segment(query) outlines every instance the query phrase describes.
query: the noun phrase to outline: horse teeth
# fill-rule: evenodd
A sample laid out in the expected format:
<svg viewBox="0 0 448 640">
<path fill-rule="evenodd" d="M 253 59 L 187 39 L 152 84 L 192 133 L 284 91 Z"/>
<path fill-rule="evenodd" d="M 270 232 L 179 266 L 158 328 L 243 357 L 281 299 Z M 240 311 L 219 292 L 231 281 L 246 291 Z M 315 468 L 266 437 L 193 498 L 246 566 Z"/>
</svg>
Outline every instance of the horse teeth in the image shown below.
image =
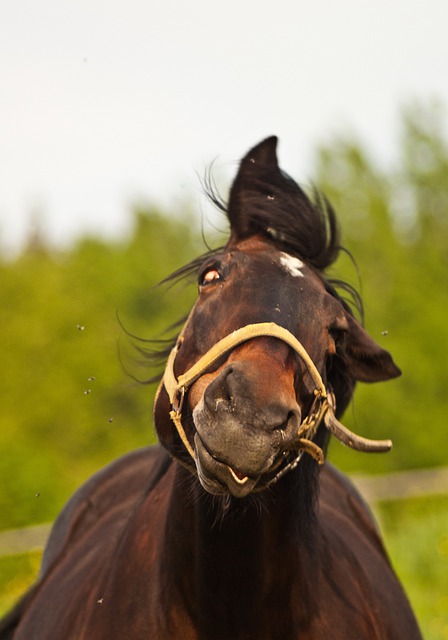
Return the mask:
<svg viewBox="0 0 448 640">
<path fill-rule="evenodd" d="M 249 479 L 248 476 L 240 477 L 234 472 L 232 468 L 228 466 L 228 468 L 234 480 L 240 485 L 244 485 L 248 480 Z"/>
</svg>

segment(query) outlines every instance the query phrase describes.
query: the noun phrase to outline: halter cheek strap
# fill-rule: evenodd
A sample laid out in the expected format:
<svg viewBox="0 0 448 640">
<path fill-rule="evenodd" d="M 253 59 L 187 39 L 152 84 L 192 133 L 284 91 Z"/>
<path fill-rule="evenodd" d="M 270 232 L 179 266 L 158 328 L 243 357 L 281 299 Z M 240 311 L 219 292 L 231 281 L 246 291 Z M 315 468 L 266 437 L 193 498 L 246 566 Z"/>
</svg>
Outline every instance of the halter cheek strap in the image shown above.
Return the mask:
<svg viewBox="0 0 448 640">
<path fill-rule="evenodd" d="M 185 329 L 188 324 L 188 320 L 168 358 L 162 382 L 168 394 L 171 406 L 170 416 L 184 445 L 191 457 L 195 460 L 195 454 L 183 427 L 181 418 L 184 399 L 189 388 L 197 380 L 215 363 L 227 353 L 240 344 L 257 337 L 274 337 L 281 340 L 296 352 L 305 364 L 315 385 L 315 400 L 308 415 L 303 421 L 298 431 L 297 447 L 299 455 L 294 462 L 284 468 L 285 472 L 296 465 L 304 451 L 313 456 L 321 465 L 324 461 L 324 455 L 322 449 L 312 441 L 319 425 L 323 421 L 328 429 L 345 444 L 355 449 L 365 451 L 389 451 L 392 445 L 390 440 L 370 440 L 354 434 L 341 424 L 334 416 L 335 400 L 333 393 L 327 391 L 320 374 L 305 348 L 291 332 L 273 322 L 260 323 L 247 325 L 226 336 L 218 342 L 191 367 L 177 378 L 174 373 L 174 364 L 184 338 Z"/>
</svg>

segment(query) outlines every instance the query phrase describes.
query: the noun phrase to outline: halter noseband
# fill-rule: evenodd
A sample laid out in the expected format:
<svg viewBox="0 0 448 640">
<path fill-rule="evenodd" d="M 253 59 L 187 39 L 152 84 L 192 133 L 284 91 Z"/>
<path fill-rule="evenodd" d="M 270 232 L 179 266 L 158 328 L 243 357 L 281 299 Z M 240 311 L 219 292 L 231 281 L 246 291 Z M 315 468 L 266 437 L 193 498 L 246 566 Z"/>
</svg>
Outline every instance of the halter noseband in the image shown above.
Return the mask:
<svg viewBox="0 0 448 640">
<path fill-rule="evenodd" d="M 389 451 L 392 446 L 391 440 L 370 440 L 351 432 L 334 417 L 335 405 L 334 393 L 327 390 L 320 374 L 311 358 L 302 344 L 291 332 L 273 322 L 269 322 L 246 325 L 221 339 L 191 367 L 177 378 L 174 373 L 174 364 L 179 350 L 182 344 L 188 320 L 168 358 L 162 382 L 168 394 L 171 406 L 170 416 L 184 445 L 191 457 L 195 460 L 195 454 L 182 425 L 182 409 L 185 396 L 192 384 L 198 379 L 219 359 L 238 345 L 257 337 L 274 337 L 281 340 L 294 350 L 304 362 L 315 385 L 315 399 L 310 411 L 299 427 L 297 443 L 298 455 L 294 461 L 288 464 L 277 474 L 276 479 L 297 465 L 303 453 L 307 452 L 321 464 L 325 461 L 322 449 L 312 441 L 319 425 L 323 420 L 327 428 L 346 445 L 358 450 L 367 451 Z"/>
</svg>

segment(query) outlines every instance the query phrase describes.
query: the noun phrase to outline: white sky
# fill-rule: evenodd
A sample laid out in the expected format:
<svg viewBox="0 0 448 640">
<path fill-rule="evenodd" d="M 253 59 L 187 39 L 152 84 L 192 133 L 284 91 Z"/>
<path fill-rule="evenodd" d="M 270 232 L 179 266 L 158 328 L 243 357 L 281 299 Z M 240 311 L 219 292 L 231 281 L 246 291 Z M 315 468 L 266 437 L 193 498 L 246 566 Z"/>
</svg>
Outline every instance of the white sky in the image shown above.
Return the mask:
<svg viewBox="0 0 448 640">
<path fill-rule="evenodd" d="M 116 235 L 125 229 L 131 203 L 141 199 L 167 206 L 199 198 L 197 175 L 216 157 L 230 177 L 242 153 L 265 136 L 276 133 L 280 138 L 279 156 L 284 169 L 305 183 L 311 176 L 312 149 L 346 129 L 359 135 L 380 158 L 388 159 L 396 145 L 399 109 L 410 100 L 438 98 L 448 106 L 448 3 L 444 0 L 222 0 L 0 0 L 0 246 L 15 247 L 23 238 L 33 211 L 40 210 L 44 227 L 53 241 L 64 242 L 86 230 Z"/>
</svg>

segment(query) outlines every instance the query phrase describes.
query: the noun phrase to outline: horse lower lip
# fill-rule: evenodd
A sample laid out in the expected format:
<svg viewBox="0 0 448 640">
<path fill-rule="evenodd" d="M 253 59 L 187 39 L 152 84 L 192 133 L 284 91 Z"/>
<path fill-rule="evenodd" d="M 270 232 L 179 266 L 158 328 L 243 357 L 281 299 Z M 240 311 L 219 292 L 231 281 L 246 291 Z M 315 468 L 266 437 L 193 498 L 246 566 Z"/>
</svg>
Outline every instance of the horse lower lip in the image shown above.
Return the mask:
<svg viewBox="0 0 448 640">
<path fill-rule="evenodd" d="M 227 465 L 227 467 L 229 470 L 233 479 L 239 484 L 242 485 L 246 483 L 249 479 L 248 476 L 245 475 L 237 471 L 234 471 L 231 467 Z"/>
</svg>

